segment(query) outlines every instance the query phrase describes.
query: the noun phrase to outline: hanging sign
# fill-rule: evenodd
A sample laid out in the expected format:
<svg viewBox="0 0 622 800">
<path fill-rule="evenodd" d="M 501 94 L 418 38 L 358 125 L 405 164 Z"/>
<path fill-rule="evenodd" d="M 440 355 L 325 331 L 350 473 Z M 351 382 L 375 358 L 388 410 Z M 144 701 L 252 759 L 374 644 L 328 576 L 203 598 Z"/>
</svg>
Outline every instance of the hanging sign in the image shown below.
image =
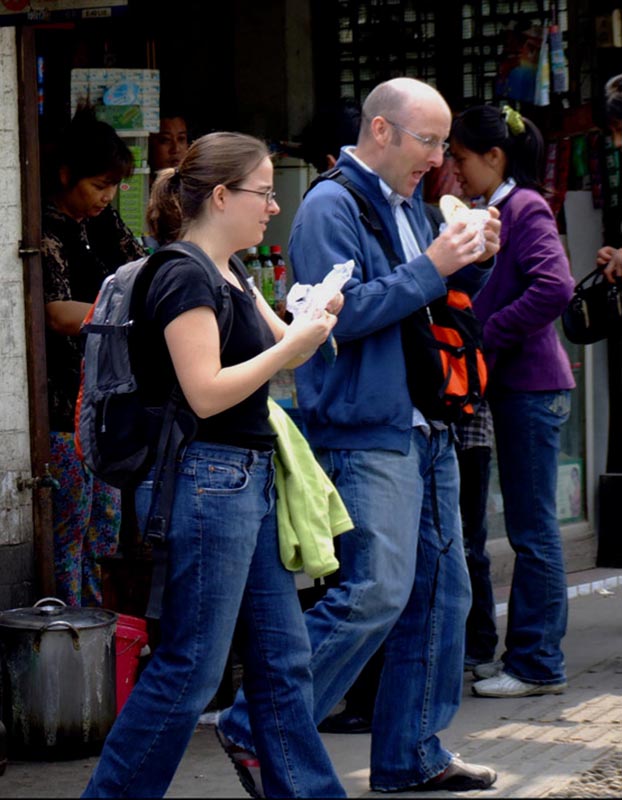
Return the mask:
<svg viewBox="0 0 622 800">
<path fill-rule="evenodd" d="M 9 26 L 32 23 L 48 23 L 112 17 L 126 12 L 129 0 L 0 0 L 0 26 Z"/>
</svg>

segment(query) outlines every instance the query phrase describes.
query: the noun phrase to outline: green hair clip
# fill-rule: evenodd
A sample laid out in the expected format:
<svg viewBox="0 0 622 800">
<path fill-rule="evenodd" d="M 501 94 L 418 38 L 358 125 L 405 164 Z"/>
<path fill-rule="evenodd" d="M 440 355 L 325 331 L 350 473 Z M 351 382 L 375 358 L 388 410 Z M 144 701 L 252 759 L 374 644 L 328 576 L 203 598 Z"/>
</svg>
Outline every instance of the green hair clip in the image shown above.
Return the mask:
<svg viewBox="0 0 622 800">
<path fill-rule="evenodd" d="M 503 105 L 502 112 L 509 130 L 512 135 L 519 135 L 525 132 L 525 124 L 520 112 L 519 112 L 508 105 Z"/>
</svg>

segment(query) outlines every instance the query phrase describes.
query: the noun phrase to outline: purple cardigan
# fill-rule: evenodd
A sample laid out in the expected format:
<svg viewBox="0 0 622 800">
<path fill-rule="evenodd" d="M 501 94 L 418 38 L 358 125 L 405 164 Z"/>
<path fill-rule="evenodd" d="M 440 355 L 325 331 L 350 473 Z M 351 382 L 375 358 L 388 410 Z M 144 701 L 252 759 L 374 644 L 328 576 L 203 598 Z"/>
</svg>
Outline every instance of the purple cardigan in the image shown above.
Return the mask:
<svg viewBox="0 0 622 800">
<path fill-rule="evenodd" d="M 574 285 L 567 257 L 560 239 L 554 217 L 545 199 L 533 189 L 515 188 L 499 205 L 501 220 L 501 246 L 489 279 L 473 302 L 475 312 L 484 325 L 484 346 L 489 369 L 489 389 L 502 388 L 519 391 L 572 389 L 575 385 L 568 356 L 560 341 L 554 325 L 571 298 Z"/>
</svg>

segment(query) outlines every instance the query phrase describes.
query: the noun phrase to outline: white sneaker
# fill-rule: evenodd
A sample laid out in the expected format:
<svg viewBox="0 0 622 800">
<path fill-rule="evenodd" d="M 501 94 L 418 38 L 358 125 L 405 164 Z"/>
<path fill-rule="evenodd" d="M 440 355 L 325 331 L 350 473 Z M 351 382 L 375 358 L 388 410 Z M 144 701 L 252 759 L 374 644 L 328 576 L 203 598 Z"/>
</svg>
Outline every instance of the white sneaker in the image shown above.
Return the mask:
<svg viewBox="0 0 622 800">
<path fill-rule="evenodd" d="M 529 683 L 524 682 L 503 671 L 501 673 L 493 677 L 473 683 L 472 690 L 475 695 L 485 697 L 523 697 L 550 694 L 561 694 L 567 687 L 567 683 L 563 682 L 555 684 Z"/>
<path fill-rule="evenodd" d="M 503 670 L 504 663 L 500 660 L 494 660 L 494 661 L 477 664 L 472 670 L 473 675 L 479 680 L 490 678 L 499 675 Z"/>
</svg>

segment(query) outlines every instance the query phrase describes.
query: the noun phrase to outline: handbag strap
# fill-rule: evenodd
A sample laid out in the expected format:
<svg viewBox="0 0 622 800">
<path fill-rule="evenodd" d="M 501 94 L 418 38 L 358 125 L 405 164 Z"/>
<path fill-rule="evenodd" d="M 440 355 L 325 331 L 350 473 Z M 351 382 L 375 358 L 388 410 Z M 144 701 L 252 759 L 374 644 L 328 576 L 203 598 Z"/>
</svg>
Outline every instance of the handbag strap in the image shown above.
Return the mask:
<svg viewBox="0 0 622 800">
<path fill-rule="evenodd" d="M 574 291 L 578 292 L 591 278 L 593 283 L 595 283 L 599 276 L 603 276 L 605 267 L 605 265 L 599 265 L 593 270 L 582 278 L 575 286 Z"/>
</svg>

